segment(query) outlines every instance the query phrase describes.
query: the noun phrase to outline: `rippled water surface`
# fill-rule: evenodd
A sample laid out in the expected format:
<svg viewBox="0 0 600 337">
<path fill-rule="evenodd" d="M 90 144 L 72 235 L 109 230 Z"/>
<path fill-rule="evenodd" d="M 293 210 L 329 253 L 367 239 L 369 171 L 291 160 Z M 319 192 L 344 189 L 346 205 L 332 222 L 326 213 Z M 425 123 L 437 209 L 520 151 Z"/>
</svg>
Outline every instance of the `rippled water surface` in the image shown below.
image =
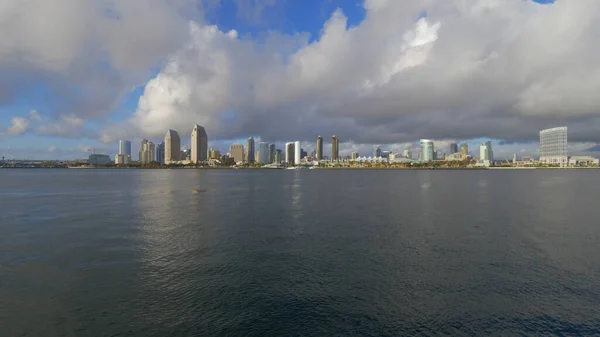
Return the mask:
<svg viewBox="0 0 600 337">
<path fill-rule="evenodd" d="M 550 335 L 600 335 L 600 170 L 494 171 L 192 170 L 4 170 L 0 170 L 0 336 L 255 336 Z"/>
</svg>

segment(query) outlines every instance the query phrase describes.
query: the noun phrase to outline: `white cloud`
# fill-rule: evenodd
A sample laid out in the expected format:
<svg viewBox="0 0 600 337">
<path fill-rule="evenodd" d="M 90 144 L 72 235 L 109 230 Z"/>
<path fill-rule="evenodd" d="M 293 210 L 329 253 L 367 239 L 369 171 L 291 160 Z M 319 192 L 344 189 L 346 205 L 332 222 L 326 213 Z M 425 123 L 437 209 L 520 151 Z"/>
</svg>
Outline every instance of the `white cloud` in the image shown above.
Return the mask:
<svg viewBox="0 0 600 337">
<path fill-rule="evenodd" d="M 42 121 L 42 117 L 38 111 L 36 110 L 31 110 L 30 113 L 31 119 L 38 122 Z"/>
<path fill-rule="evenodd" d="M 27 118 L 19 117 L 15 117 L 11 119 L 11 125 L 5 132 L 1 132 L 0 135 L 12 136 L 16 136 L 21 135 L 25 133 L 29 130 L 29 126 L 30 124 L 28 119 Z"/>
</svg>

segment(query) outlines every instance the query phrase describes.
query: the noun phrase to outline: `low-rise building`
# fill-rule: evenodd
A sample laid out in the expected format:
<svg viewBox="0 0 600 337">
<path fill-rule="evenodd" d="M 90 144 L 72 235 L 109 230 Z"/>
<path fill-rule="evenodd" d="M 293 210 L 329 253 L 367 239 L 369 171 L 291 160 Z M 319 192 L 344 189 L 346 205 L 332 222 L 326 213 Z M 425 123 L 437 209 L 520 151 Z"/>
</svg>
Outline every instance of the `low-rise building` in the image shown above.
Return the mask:
<svg viewBox="0 0 600 337">
<path fill-rule="evenodd" d="M 571 167 L 584 167 L 595 166 L 599 165 L 600 161 L 598 158 L 596 158 L 589 156 L 570 156 L 568 160 L 568 165 Z"/>
</svg>

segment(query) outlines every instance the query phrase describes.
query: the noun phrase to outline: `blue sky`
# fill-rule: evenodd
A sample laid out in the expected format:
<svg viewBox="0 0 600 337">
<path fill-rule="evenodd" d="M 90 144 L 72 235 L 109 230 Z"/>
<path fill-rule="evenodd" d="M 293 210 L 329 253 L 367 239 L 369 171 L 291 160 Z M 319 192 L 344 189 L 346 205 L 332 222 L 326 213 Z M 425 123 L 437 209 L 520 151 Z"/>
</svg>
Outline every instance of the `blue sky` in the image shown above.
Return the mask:
<svg viewBox="0 0 600 337">
<path fill-rule="evenodd" d="M 100 77 L 102 81 L 89 84 L 79 81 L 79 86 L 73 86 L 66 73 L 30 71 L 26 65 L 13 67 L 0 67 L 0 74 L 5 80 L 0 82 L 0 90 L 5 90 L 0 101 L 0 130 L 6 133 L 15 118 L 28 118 L 29 130 L 22 134 L 11 136 L 0 136 L 0 152 L 8 157 L 29 158 L 73 158 L 86 156 L 86 149 L 95 148 L 100 152 L 116 153 L 116 141 L 103 142 L 98 139 L 102 130 L 128 121 L 137 109 L 139 97 L 143 94 L 146 83 L 161 71 L 165 58 L 153 64 L 143 72 L 137 72 L 135 83 L 124 92 L 103 89 L 107 97 L 100 95 L 94 103 L 99 111 L 90 110 L 84 117 L 77 112 L 84 103 L 63 98 L 94 93 L 97 84 L 118 82 L 125 72 L 117 72 L 112 64 L 96 65 L 94 76 Z M 289 36 L 296 34 L 307 34 L 309 44 L 317 42 L 322 34 L 325 23 L 337 9 L 341 10 L 347 19 L 346 29 L 361 25 L 367 14 L 363 1 L 353 0 L 283 0 L 279 1 L 259 0 L 238 1 L 232 0 L 216 1 L 204 0 L 203 20 L 207 23 L 216 25 L 223 33 L 235 29 L 239 40 L 260 44 L 274 32 Z M 232 141 L 245 139 L 240 136 L 211 143 L 213 147 L 225 150 Z M 528 147 L 532 140 L 516 141 L 507 151 L 517 151 L 519 147 Z M 67 134 L 63 129 L 74 125 L 80 126 L 81 130 L 78 134 Z M 476 144 L 487 137 L 474 134 L 470 139 L 471 147 L 475 148 Z M 426 13 L 416 11 L 408 14 L 416 21 Z M 370 143 L 360 148 L 364 152 L 377 143 Z M 34 118 L 29 113 L 35 109 L 41 118 Z M 553 4 L 548 0 L 535 0 L 541 4 Z M 137 136 L 131 136 L 135 152 Z M 109 102 L 111 97 L 120 97 L 115 103 Z M 247 135 L 262 136 L 250 130 Z M 187 137 L 187 132 L 182 132 L 182 137 Z M 13 87 L 7 87 L 2 84 L 8 83 Z M 66 115 L 74 117 L 65 120 Z M 500 139 L 495 138 L 495 142 L 499 143 Z M 160 136 L 152 139 L 158 141 Z"/>
</svg>

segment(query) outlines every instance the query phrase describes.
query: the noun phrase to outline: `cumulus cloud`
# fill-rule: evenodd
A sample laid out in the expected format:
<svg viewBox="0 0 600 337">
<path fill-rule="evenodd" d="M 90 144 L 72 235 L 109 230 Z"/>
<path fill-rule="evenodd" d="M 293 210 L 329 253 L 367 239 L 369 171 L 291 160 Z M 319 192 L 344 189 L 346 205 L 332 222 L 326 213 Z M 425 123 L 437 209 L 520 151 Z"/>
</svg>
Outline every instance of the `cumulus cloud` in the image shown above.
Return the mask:
<svg viewBox="0 0 600 337">
<path fill-rule="evenodd" d="M 279 36 L 259 42 L 239 38 L 235 31 L 225 32 L 214 26 L 190 23 L 188 44 L 173 55 L 160 73 L 147 83 L 131 123 L 145 136 L 162 136 L 169 127 L 186 134 L 194 122 L 204 125 L 211 139 L 234 139 L 256 134 L 269 141 L 312 140 L 319 134 L 324 136 L 336 134 L 343 140 L 352 139 L 351 144 L 394 144 L 412 142 L 421 138 L 448 140 L 487 137 L 518 142 L 536 140 L 540 129 L 558 125 L 569 125 L 571 141 L 600 141 L 599 125 L 600 48 L 596 42 L 600 33 L 595 27 L 600 15 L 600 3 L 594 0 L 560 1 L 548 6 L 519 0 L 434 0 L 416 1 L 366 0 L 366 18 L 357 26 L 350 27 L 343 12 L 336 10 L 324 25 L 318 38 L 309 44 L 304 35 Z"/>
<path fill-rule="evenodd" d="M 27 118 L 19 117 L 15 117 L 11 119 L 11 126 L 7 128 L 7 130 L 3 132 L 0 132 L 0 135 L 11 136 L 16 136 L 21 135 L 25 133 L 29 130 L 29 126 L 30 124 L 28 119 Z"/>
<path fill-rule="evenodd" d="M 101 0 L 5 0 L 0 2 L 0 59 L 0 89 L 7 88 L 6 95 L 0 95 L 0 104 L 7 103 L 15 96 L 24 95 L 41 86 L 47 88 L 49 100 L 58 102 L 57 109 L 63 113 L 74 114 L 82 118 L 101 118 L 110 114 L 123 95 L 134 86 L 141 84 L 150 74 L 150 69 L 183 44 L 187 29 L 187 23 L 190 19 L 199 20 L 197 3 L 186 0 L 147 0 L 125 1 Z"/>
</svg>

